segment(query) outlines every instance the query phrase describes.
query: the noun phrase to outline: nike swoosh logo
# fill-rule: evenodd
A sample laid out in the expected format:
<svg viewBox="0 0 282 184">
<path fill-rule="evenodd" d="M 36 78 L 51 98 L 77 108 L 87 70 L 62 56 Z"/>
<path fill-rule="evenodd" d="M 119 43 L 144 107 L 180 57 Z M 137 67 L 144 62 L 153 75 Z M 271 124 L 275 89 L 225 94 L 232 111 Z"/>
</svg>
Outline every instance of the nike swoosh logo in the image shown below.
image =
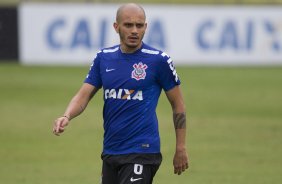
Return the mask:
<svg viewBox="0 0 282 184">
<path fill-rule="evenodd" d="M 144 178 L 138 178 L 134 179 L 132 176 L 130 179 L 131 182 L 134 182 L 142 179 Z"/>
<path fill-rule="evenodd" d="M 114 69 L 108 69 L 107 67 L 106 72 L 110 72 L 116 70 Z"/>
</svg>

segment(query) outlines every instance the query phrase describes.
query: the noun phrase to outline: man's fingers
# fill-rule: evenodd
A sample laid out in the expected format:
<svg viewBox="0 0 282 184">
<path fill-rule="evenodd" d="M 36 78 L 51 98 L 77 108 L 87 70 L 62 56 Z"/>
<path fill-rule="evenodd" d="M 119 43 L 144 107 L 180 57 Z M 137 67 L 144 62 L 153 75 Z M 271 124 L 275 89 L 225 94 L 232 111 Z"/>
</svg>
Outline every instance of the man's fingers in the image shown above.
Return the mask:
<svg viewBox="0 0 282 184">
<path fill-rule="evenodd" d="M 177 174 L 180 175 L 181 175 L 182 171 L 181 168 L 178 168 L 177 170 Z"/>
<path fill-rule="evenodd" d="M 60 134 L 56 132 L 53 132 L 56 136 L 60 136 Z"/>
<path fill-rule="evenodd" d="M 57 133 L 55 125 L 54 124 L 53 130 L 53 134 L 57 135 L 58 136 L 60 135 Z"/>
<path fill-rule="evenodd" d="M 58 120 L 55 124 L 55 132 L 58 133 L 59 133 L 60 125 L 61 127 L 61 122 L 58 122 Z"/>
<path fill-rule="evenodd" d="M 64 128 L 61 128 L 53 130 L 53 133 L 58 136 L 61 135 L 59 134 L 64 132 Z"/>
<path fill-rule="evenodd" d="M 187 168 L 188 170 L 189 165 L 188 167 L 188 163 L 186 163 L 182 165 L 182 172 L 184 172 Z"/>
<path fill-rule="evenodd" d="M 183 172 L 187 169 L 185 164 L 184 166 L 183 164 L 182 168 L 182 172 Z"/>
<path fill-rule="evenodd" d="M 187 169 L 188 169 L 189 166 L 188 163 L 184 163 L 186 164 L 175 166 L 174 169 L 174 174 L 182 175 L 180 174 L 185 171 Z"/>
<path fill-rule="evenodd" d="M 55 123 L 54 127 L 53 128 L 53 133 L 58 136 L 59 136 L 59 133 L 57 124 Z"/>
<path fill-rule="evenodd" d="M 179 176 L 183 171 L 183 170 L 181 166 L 178 166 L 174 168 L 174 174 L 178 174 Z M 185 170 L 185 169 L 184 168 L 184 170 Z"/>
<path fill-rule="evenodd" d="M 68 123 L 63 121 L 65 121 L 65 118 L 59 118 L 55 120 L 53 128 L 53 133 L 58 136 L 59 134 L 60 136 L 60 133 L 64 132 L 65 128 L 65 127 L 67 124 Z"/>
<path fill-rule="evenodd" d="M 179 169 L 177 168 L 174 169 L 174 174 L 178 174 L 179 176 Z"/>
</svg>

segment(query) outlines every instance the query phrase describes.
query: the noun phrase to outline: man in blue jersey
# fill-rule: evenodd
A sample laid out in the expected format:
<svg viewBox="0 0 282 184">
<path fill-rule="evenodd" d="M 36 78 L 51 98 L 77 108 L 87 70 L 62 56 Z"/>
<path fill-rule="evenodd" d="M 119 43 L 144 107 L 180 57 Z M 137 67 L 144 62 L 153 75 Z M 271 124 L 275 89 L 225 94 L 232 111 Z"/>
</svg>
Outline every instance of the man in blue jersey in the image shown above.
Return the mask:
<svg viewBox="0 0 282 184">
<path fill-rule="evenodd" d="M 103 162 L 102 175 L 102 184 L 125 184 L 129 183 L 150 184 L 161 163 L 162 159 L 160 151 L 160 138 L 158 128 L 158 122 L 156 112 L 156 108 L 161 91 L 164 90 L 172 108 L 174 125 L 176 136 L 176 148 L 173 162 L 175 174 L 180 174 L 188 168 L 188 157 L 185 144 L 186 128 L 186 118 L 184 102 L 179 85 L 180 81 L 177 74 L 171 58 L 165 53 L 149 46 L 142 42 L 147 26 L 145 13 L 142 7 L 136 4 L 130 3 L 120 7 L 117 12 L 114 27 L 120 38 L 120 44 L 112 47 L 103 49 L 97 53 L 89 72 L 82 86 L 78 92 L 73 98 L 67 108 L 63 116 L 55 120 L 53 131 L 55 135 L 61 134 L 70 121 L 84 111 L 88 103 L 100 88 L 103 88 L 104 104 L 103 114 L 104 122 L 104 137 L 102 157 Z"/>
</svg>

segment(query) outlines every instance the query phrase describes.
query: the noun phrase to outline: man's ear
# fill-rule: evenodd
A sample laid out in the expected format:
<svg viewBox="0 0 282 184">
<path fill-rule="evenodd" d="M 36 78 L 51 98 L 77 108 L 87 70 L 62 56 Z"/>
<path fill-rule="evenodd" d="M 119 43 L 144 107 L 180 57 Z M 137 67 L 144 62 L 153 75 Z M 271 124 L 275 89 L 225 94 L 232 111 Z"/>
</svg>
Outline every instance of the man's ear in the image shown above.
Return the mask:
<svg viewBox="0 0 282 184">
<path fill-rule="evenodd" d="M 145 22 L 145 31 L 147 28 L 147 22 Z"/>
<path fill-rule="evenodd" d="M 118 32 L 119 34 L 118 23 L 114 22 L 113 25 L 114 28 L 117 34 Z"/>
</svg>

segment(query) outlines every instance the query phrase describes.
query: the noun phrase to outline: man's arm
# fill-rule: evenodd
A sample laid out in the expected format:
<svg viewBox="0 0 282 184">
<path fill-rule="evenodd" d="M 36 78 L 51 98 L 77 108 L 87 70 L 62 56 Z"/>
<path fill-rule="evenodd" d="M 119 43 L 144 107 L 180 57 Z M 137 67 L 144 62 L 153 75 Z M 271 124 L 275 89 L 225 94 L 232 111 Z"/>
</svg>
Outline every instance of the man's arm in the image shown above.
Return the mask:
<svg viewBox="0 0 282 184">
<path fill-rule="evenodd" d="M 91 85 L 85 82 L 77 93 L 72 99 L 69 104 L 63 116 L 56 119 L 53 128 L 53 133 L 56 135 L 60 135 L 60 133 L 63 133 L 65 128 L 69 123 L 69 121 L 77 116 L 82 113 L 87 106 L 88 103 L 98 90 L 98 89 Z"/>
<path fill-rule="evenodd" d="M 186 140 L 186 115 L 184 102 L 180 87 L 178 86 L 177 86 L 172 89 L 166 92 L 166 95 L 171 105 L 173 112 L 173 118 L 176 136 L 176 148 L 174 157 L 173 161 L 174 169 L 174 173 L 179 175 L 187 169 L 188 169 L 188 155 L 186 151 L 185 138 Z"/>
</svg>

